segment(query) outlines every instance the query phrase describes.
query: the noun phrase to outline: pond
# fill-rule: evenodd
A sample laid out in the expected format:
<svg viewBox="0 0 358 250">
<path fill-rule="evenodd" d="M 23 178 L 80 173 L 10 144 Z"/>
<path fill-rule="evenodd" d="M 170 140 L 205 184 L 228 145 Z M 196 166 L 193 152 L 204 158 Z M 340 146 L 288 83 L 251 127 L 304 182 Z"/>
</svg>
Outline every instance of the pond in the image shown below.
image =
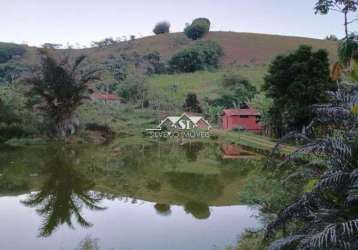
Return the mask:
<svg viewBox="0 0 358 250">
<path fill-rule="evenodd" d="M 1 235 L 0 248 L 5 250 L 80 249 L 80 245 L 95 243 L 102 249 L 159 250 L 163 249 L 180 250 L 222 249 L 236 243 L 241 233 L 248 229 L 258 229 L 262 227 L 258 210 L 240 202 L 240 191 L 247 181 L 258 172 L 263 162 L 257 154 L 229 145 L 222 145 L 195 143 L 180 145 L 172 143 L 161 143 L 150 145 L 67 146 L 59 145 L 21 149 L 1 150 L 0 155 L 0 231 Z"/>
</svg>

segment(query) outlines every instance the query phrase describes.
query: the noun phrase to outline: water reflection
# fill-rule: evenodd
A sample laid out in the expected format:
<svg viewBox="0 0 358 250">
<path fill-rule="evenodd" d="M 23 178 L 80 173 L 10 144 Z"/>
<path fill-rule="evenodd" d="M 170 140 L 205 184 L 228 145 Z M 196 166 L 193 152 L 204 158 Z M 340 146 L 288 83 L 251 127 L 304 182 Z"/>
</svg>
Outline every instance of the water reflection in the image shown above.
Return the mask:
<svg viewBox="0 0 358 250">
<path fill-rule="evenodd" d="M 203 148 L 204 148 L 204 144 L 200 142 L 196 142 L 194 143 L 187 143 L 183 145 L 184 149 L 185 149 L 186 157 L 189 162 L 195 162 L 197 160 L 198 156 L 198 155 Z"/>
<path fill-rule="evenodd" d="M 35 207 L 37 212 L 43 219 L 39 235 L 43 237 L 50 236 L 59 225 L 66 224 L 73 229 L 73 217 L 81 227 L 89 227 L 93 225 L 81 215 L 81 210 L 85 207 L 91 210 L 103 210 L 106 208 L 96 205 L 103 199 L 98 193 L 91 191 L 94 186 L 94 182 L 74 167 L 78 160 L 74 151 L 69 152 L 60 150 L 53 155 L 43 170 L 42 174 L 46 176 L 45 180 L 39 192 L 29 194 L 27 198 L 21 202 L 26 206 L 31 207 Z"/>
<path fill-rule="evenodd" d="M 223 189 L 223 185 L 219 179 L 219 176 L 216 174 L 205 174 L 173 172 L 168 172 L 167 175 L 170 183 L 172 187 L 181 192 L 197 199 L 202 200 L 213 200 L 221 196 Z"/>
<path fill-rule="evenodd" d="M 157 214 L 164 216 L 169 216 L 171 214 L 171 210 L 170 205 L 166 204 L 160 204 L 158 203 L 154 205 L 155 211 L 156 209 Z"/>
<path fill-rule="evenodd" d="M 222 145 L 194 143 L 182 145 L 167 143 L 159 143 L 151 145 L 111 145 L 99 147 L 88 145 L 71 145 L 63 146 L 25 148 L 12 151 L 0 156 L 0 193 L 6 196 L 0 197 L 0 229 L 4 239 L 0 244 L 0 249 L 16 250 L 21 249 L 74 249 L 79 240 L 84 238 L 87 233 L 101 238 L 100 249 L 147 249 L 154 250 L 163 249 L 182 250 L 211 249 L 211 245 L 219 243 L 222 247 L 235 240 L 236 235 L 246 228 L 258 225 L 257 219 L 250 216 L 258 212 L 253 212 L 246 206 L 241 206 L 240 193 L 243 186 L 256 176 L 262 164 L 258 159 L 246 159 L 222 160 Z M 90 246 L 90 240 L 84 240 L 82 246 Z M 98 214 L 91 211 L 103 210 L 105 205 L 108 209 Z M 23 235 L 23 241 L 16 241 L 19 235 Z M 206 239 L 198 241 L 204 234 Z M 70 230 L 66 225 L 77 229 Z M 38 239 L 37 234 L 44 237 Z M 31 190 L 37 192 L 28 194 Z M 14 196 L 15 192 L 21 196 Z"/>
<path fill-rule="evenodd" d="M 192 214 L 193 217 L 200 220 L 209 218 L 211 213 L 210 212 L 209 205 L 203 202 L 194 201 L 190 201 L 185 204 L 184 209 L 187 213 Z"/>
</svg>

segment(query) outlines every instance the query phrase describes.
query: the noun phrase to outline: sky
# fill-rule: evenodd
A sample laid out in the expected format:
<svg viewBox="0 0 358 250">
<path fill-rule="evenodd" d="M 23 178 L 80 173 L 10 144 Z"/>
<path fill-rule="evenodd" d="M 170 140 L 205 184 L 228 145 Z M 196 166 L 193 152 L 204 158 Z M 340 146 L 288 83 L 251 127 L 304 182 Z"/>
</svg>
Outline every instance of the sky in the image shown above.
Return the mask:
<svg viewBox="0 0 358 250">
<path fill-rule="evenodd" d="M 198 17 L 208 17 L 212 22 L 211 31 L 228 31 L 260 33 L 322 38 L 330 34 L 335 34 L 339 37 L 343 37 L 343 16 L 333 12 L 328 15 L 315 15 L 313 10 L 316 0 L 0 0 L 0 41 L 22 43 L 39 46 L 45 42 L 89 46 L 92 41 L 97 41 L 107 37 L 115 38 L 133 35 L 140 37 L 151 35 L 154 26 L 157 22 L 165 20 L 171 23 L 171 32 L 181 32 L 187 23 Z M 351 30 L 357 30 L 358 22 L 351 26 Z"/>
</svg>

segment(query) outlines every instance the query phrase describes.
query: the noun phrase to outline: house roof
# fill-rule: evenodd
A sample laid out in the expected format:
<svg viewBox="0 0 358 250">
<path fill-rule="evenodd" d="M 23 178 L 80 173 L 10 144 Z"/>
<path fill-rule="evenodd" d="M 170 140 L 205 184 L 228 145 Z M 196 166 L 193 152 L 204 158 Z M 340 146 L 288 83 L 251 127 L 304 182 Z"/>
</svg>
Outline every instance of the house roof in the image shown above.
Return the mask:
<svg viewBox="0 0 358 250">
<path fill-rule="evenodd" d="M 190 120 L 196 125 L 200 120 L 204 120 L 203 121 L 210 126 L 209 122 L 204 119 L 203 117 L 199 116 L 190 116 L 190 114 L 184 113 L 180 116 L 169 116 L 164 119 L 159 125 L 159 127 L 168 120 L 174 124 L 178 122 L 181 118 L 185 116 L 186 117 Z"/>
<path fill-rule="evenodd" d="M 224 109 L 222 113 L 222 115 L 233 116 L 252 116 L 256 116 L 260 115 L 260 112 L 255 109 L 250 107 L 251 108 L 243 109 Z"/>
</svg>

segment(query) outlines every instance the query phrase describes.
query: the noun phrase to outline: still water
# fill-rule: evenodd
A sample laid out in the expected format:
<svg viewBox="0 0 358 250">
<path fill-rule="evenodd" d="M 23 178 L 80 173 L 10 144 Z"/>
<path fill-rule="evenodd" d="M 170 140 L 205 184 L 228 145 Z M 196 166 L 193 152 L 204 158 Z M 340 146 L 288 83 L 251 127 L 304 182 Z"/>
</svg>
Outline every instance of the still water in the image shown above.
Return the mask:
<svg viewBox="0 0 358 250">
<path fill-rule="evenodd" d="M 177 250 L 222 249 L 237 242 L 239 235 L 247 229 L 258 229 L 262 227 L 258 210 L 240 202 L 240 191 L 262 162 L 255 154 L 229 145 L 219 145 L 192 143 L 183 145 L 169 144 L 141 145 L 114 145 L 98 147 L 81 146 L 71 147 L 67 146 L 35 147 L 28 149 L 2 150 L 0 154 L 0 250 L 10 250 L 89 249 L 82 246 L 89 242 L 96 243 L 100 249 L 162 250 L 166 249 Z"/>
</svg>

